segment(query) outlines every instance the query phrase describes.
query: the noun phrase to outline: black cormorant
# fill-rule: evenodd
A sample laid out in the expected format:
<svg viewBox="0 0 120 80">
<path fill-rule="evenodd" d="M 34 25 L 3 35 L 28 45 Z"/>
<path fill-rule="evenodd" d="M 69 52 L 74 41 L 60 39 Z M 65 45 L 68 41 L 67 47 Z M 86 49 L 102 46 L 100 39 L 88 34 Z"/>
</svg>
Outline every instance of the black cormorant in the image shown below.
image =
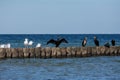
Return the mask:
<svg viewBox="0 0 120 80">
<path fill-rule="evenodd" d="M 110 48 L 110 45 L 108 41 L 107 44 L 106 42 L 104 46 L 108 48 Z"/>
<path fill-rule="evenodd" d="M 57 48 L 58 46 L 59 48 L 59 46 L 63 41 L 63 43 L 67 43 L 69 42 L 65 39 L 63 38 L 61 39 L 56 39 L 58 40 L 51 39 L 47 42 L 47 46 L 49 43 L 55 44 Z"/>
<path fill-rule="evenodd" d="M 98 42 L 97 37 L 94 37 L 94 42 L 96 46 L 99 46 L 99 40 Z"/>
<path fill-rule="evenodd" d="M 111 40 L 112 46 L 115 46 L 115 40 Z"/>
<path fill-rule="evenodd" d="M 85 47 L 87 43 L 87 38 L 86 36 L 82 42 L 82 46 Z"/>
</svg>

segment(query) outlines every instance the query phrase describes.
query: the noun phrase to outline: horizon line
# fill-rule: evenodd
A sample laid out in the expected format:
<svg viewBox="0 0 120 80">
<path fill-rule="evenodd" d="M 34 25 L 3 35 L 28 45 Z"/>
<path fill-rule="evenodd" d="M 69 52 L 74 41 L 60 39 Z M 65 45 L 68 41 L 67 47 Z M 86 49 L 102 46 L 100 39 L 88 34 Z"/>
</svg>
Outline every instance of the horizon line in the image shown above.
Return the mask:
<svg viewBox="0 0 120 80">
<path fill-rule="evenodd" d="M 14 34 L 19 35 L 27 35 L 36 34 L 34 35 L 39 34 L 44 34 L 48 35 L 57 34 L 120 34 L 120 33 L 0 33 L 0 35 L 16 35 Z"/>
</svg>

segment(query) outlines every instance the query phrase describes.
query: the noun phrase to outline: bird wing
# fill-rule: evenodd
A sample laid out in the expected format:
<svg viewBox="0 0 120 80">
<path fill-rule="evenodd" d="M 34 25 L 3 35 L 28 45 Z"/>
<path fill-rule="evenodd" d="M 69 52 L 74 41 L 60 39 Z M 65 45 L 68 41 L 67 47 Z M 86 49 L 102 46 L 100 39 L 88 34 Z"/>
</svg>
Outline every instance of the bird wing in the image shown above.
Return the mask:
<svg viewBox="0 0 120 80">
<path fill-rule="evenodd" d="M 51 39 L 47 42 L 47 46 L 49 43 L 55 44 L 57 42 L 55 40 Z"/>
<path fill-rule="evenodd" d="M 62 38 L 61 41 L 65 43 L 69 43 L 68 42 L 65 38 Z"/>
</svg>

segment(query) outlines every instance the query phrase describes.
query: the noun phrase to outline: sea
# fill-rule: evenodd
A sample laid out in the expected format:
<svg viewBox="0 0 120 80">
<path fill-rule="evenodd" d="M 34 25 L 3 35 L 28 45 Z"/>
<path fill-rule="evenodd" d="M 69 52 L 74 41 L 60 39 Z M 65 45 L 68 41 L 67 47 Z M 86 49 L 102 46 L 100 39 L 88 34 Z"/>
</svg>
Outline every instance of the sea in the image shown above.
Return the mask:
<svg viewBox="0 0 120 80">
<path fill-rule="evenodd" d="M 9 59 L 11 58 L 5 59 L 0 59 L 0 80 L 120 80 L 120 57 L 118 56 L 100 56 L 98 57 L 94 57 L 76 58 L 60 58 L 44 59 L 36 58 L 14 59 Z M 64 38 L 69 42 L 67 43 L 61 43 L 59 47 L 72 47 L 72 46 L 76 47 L 80 47 L 84 38 L 87 37 L 87 43 L 86 47 L 89 46 L 95 46 L 93 40 L 95 35 L 99 41 L 101 47 L 102 46 L 108 42 L 111 46 L 111 41 L 113 38 L 116 42 L 116 46 L 120 46 L 120 34 L 0 34 L 0 45 L 2 44 L 6 44 L 10 43 L 11 44 L 11 48 L 24 48 L 24 41 L 26 37 L 30 42 L 31 40 L 34 42 L 32 46 L 30 46 L 34 48 L 39 42 L 41 45 L 41 47 L 53 47 L 56 45 L 52 44 L 45 44 L 51 39 L 55 39 L 56 41 L 58 37 L 63 38 Z"/>
</svg>

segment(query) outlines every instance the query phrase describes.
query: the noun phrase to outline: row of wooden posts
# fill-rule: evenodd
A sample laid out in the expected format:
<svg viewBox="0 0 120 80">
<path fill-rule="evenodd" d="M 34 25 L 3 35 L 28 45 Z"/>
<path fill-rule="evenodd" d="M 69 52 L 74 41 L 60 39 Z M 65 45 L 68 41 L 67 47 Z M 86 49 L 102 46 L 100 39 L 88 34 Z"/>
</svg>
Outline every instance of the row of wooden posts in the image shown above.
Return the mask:
<svg viewBox="0 0 120 80">
<path fill-rule="evenodd" d="M 98 56 L 119 56 L 120 54 L 120 46 L 112 47 L 108 48 L 103 46 L 101 47 L 67 47 L 59 48 L 53 47 L 37 48 L 0 48 L 0 59 L 7 58 L 63 58 L 78 57 L 83 57 Z"/>
</svg>

